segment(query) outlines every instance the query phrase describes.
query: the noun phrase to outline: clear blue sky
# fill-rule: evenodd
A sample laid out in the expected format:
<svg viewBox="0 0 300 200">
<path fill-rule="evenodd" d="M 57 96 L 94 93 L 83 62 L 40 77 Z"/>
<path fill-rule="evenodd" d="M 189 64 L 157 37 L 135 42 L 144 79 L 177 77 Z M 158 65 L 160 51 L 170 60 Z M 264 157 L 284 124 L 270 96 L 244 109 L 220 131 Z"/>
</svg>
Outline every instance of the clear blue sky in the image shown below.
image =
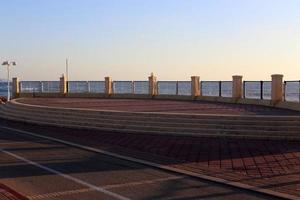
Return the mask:
<svg viewBox="0 0 300 200">
<path fill-rule="evenodd" d="M 233 74 L 243 75 L 245 79 L 252 80 L 260 79 L 269 80 L 271 73 L 283 73 L 286 79 L 300 79 L 300 0 L 294 0 L 8 0 L 1 0 L 0 25 L 0 60 L 11 59 L 18 61 L 18 66 L 13 69 L 13 75 L 25 80 L 56 80 L 64 71 L 64 63 L 67 56 L 70 60 L 70 80 L 102 80 L 104 76 L 110 75 L 115 80 L 144 80 L 153 71 L 159 79 L 170 80 L 188 80 L 191 75 L 197 75 L 206 80 L 229 80 Z M 1 69 L 0 77 L 5 77 L 5 70 Z"/>
</svg>

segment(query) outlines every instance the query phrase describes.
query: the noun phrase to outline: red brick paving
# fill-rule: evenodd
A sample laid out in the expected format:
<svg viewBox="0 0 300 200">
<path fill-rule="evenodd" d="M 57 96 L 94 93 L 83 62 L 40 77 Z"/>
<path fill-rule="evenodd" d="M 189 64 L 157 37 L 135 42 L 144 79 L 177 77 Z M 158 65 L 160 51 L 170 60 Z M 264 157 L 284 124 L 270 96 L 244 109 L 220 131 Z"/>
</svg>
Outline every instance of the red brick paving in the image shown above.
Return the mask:
<svg viewBox="0 0 300 200">
<path fill-rule="evenodd" d="M 183 169 L 194 172 L 221 178 L 228 180 L 241 182 L 251 185 L 258 186 L 285 193 L 296 195 L 300 197 L 300 141 L 273 140 L 230 138 L 217 138 L 180 136 L 146 135 L 109 133 L 105 133 L 94 131 L 86 131 L 54 128 L 54 127 L 41 128 L 37 126 L 27 126 L 22 126 L 23 129 L 27 129 L 50 136 L 81 144 L 115 152 L 121 154 Z"/>
<path fill-rule="evenodd" d="M 268 107 L 255 105 L 247 105 L 237 104 L 221 103 L 198 101 L 183 101 L 161 100 L 154 100 L 148 99 L 144 100 L 140 99 L 109 99 L 65 98 L 28 98 L 24 99 L 18 99 L 18 102 L 29 103 L 29 104 L 51 106 L 59 107 L 78 108 L 98 109 L 109 110 L 134 111 L 139 112 L 162 112 L 185 113 L 212 114 L 221 114 L 252 115 L 300 115 L 300 112 L 282 109 Z"/>
<path fill-rule="evenodd" d="M 0 199 L 3 200 L 29 200 L 28 198 L 18 193 L 5 185 L 0 183 Z"/>
</svg>

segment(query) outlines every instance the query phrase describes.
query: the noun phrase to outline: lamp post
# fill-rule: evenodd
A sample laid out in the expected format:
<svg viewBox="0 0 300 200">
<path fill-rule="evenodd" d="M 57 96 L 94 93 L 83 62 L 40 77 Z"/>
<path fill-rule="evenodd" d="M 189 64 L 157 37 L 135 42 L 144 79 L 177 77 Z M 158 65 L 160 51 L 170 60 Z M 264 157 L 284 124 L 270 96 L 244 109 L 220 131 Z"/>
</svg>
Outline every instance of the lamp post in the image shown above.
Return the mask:
<svg viewBox="0 0 300 200">
<path fill-rule="evenodd" d="M 4 61 L 2 64 L 2 65 L 7 67 L 7 101 L 11 100 L 10 99 L 10 83 L 9 85 L 10 79 L 10 66 L 15 66 L 16 64 L 16 62 L 14 61 Z"/>
</svg>

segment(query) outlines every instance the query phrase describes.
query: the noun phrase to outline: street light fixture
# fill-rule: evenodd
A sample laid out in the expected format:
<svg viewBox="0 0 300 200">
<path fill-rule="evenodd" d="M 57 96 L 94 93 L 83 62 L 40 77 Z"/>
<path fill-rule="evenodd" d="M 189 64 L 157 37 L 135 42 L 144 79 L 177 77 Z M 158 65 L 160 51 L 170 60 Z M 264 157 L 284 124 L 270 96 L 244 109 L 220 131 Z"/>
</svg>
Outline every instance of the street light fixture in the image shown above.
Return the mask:
<svg viewBox="0 0 300 200">
<path fill-rule="evenodd" d="M 7 101 L 11 100 L 10 99 L 10 83 L 9 85 L 10 79 L 10 66 L 16 66 L 16 62 L 14 61 L 5 61 L 1 64 L 4 66 L 7 66 Z"/>
</svg>

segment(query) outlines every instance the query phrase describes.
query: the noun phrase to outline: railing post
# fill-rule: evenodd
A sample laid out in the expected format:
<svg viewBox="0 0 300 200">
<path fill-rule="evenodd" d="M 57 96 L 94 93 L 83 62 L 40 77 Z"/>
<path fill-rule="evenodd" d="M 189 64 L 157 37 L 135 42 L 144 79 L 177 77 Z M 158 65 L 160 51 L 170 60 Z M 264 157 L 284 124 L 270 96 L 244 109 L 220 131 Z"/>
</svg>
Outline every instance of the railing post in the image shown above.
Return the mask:
<svg viewBox="0 0 300 200">
<path fill-rule="evenodd" d="M 233 77 L 232 75 L 232 98 L 237 99 L 235 100 L 242 98 L 243 91 L 243 87 L 242 76 L 238 75 L 234 75 Z"/>
<path fill-rule="evenodd" d="M 67 81 L 65 75 L 64 77 L 64 73 L 60 78 L 60 93 L 61 95 L 65 95 L 67 92 Z"/>
<path fill-rule="evenodd" d="M 19 96 L 20 90 L 20 86 L 19 81 L 17 77 L 14 77 L 12 80 L 12 99 L 18 98 Z"/>
<path fill-rule="evenodd" d="M 177 80 L 176 85 L 176 95 L 179 95 L 179 82 Z"/>
<path fill-rule="evenodd" d="M 263 97 L 263 81 L 260 81 L 260 98 L 262 101 Z"/>
<path fill-rule="evenodd" d="M 19 89 L 21 94 L 23 92 L 23 88 L 22 83 L 23 82 L 19 81 Z"/>
<path fill-rule="evenodd" d="M 203 96 L 203 81 L 199 81 L 200 95 L 201 96 Z"/>
<path fill-rule="evenodd" d="M 223 96 L 222 95 L 222 83 L 223 82 L 219 81 L 219 97 Z"/>
<path fill-rule="evenodd" d="M 198 76 L 192 76 L 191 79 L 191 96 L 194 97 L 200 96 L 201 92 L 200 85 L 200 77 Z"/>
<path fill-rule="evenodd" d="M 89 81 L 86 81 L 88 93 L 90 93 L 91 92 L 90 83 Z"/>
<path fill-rule="evenodd" d="M 285 81 L 284 80 L 283 87 L 283 101 L 286 101 L 286 86 L 287 82 Z M 299 100 L 300 98 L 300 93 L 299 95 Z M 300 87 L 300 83 L 299 81 L 299 85 Z M 300 88 L 299 87 L 299 89 L 300 89 Z M 300 91 L 299 90 L 299 92 L 300 92 Z"/>
<path fill-rule="evenodd" d="M 150 74 L 152 75 L 148 77 L 149 83 L 149 94 L 150 96 L 154 96 L 158 94 L 157 81 L 156 75 L 155 77 L 153 74 L 153 73 Z"/>
<path fill-rule="evenodd" d="M 105 94 L 109 96 L 110 95 L 113 93 L 112 86 L 112 78 L 110 77 L 105 77 Z"/>
<path fill-rule="evenodd" d="M 300 102 L 300 79 L 298 83 L 299 83 L 298 87 L 299 89 L 298 93 L 299 91 L 299 104 Z M 286 91 L 286 86 L 285 89 Z"/>
<path fill-rule="evenodd" d="M 45 92 L 44 91 L 44 86 L 43 81 L 40 81 L 41 89 L 41 93 Z"/>
<path fill-rule="evenodd" d="M 132 94 L 135 94 L 135 83 L 136 82 L 132 81 Z"/>
<path fill-rule="evenodd" d="M 243 81 L 243 88 L 242 86 L 243 90 L 243 97 L 245 100 L 246 96 L 246 81 Z"/>
<path fill-rule="evenodd" d="M 47 85 L 46 91 L 50 92 L 50 81 L 48 81 L 46 85 Z M 43 83 L 43 85 L 43 92 L 44 90 L 45 88 Z"/>
<path fill-rule="evenodd" d="M 66 79 L 65 84 L 66 89 L 66 93 L 69 93 L 69 82 L 70 84 L 69 80 Z M 65 78 L 66 78 L 66 77 L 65 76 Z"/>
<path fill-rule="evenodd" d="M 277 103 L 282 101 L 283 99 L 283 82 L 282 84 L 283 75 L 279 74 L 274 74 L 270 77 L 272 77 L 272 81 L 271 94 L 271 99 L 273 103 Z"/>
</svg>

